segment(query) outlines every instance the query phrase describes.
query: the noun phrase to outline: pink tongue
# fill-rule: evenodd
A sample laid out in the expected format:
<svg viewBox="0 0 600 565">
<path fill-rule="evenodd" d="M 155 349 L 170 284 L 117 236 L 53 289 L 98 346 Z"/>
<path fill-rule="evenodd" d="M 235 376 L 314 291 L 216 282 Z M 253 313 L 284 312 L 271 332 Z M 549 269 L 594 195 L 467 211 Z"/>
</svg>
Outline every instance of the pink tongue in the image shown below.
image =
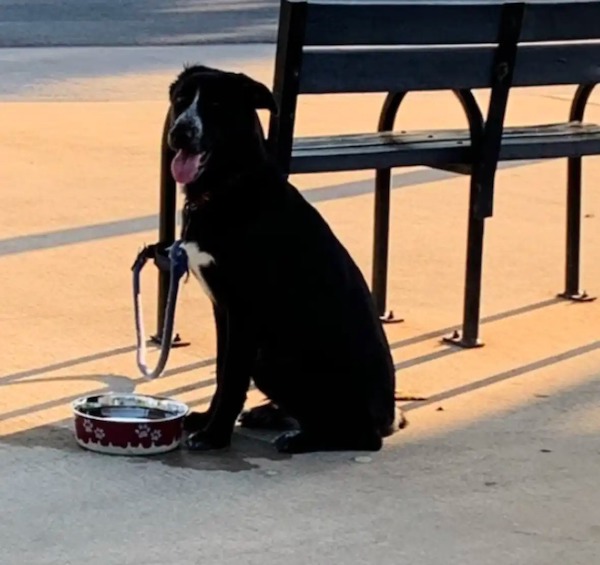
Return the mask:
<svg viewBox="0 0 600 565">
<path fill-rule="evenodd" d="M 174 180 L 181 184 L 186 184 L 195 180 L 203 155 L 204 154 L 191 154 L 187 153 L 182 150 L 179 150 L 171 163 L 171 170 Z"/>
</svg>

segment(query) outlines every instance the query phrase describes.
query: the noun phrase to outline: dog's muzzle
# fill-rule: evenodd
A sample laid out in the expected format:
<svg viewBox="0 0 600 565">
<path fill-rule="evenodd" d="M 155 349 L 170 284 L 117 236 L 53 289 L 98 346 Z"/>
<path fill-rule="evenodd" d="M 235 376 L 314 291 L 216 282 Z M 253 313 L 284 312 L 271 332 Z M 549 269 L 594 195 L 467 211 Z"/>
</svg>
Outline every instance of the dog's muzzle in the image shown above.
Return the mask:
<svg viewBox="0 0 600 565">
<path fill-rule="evenodd" d="M 208 158 L 208 154 L 202 147 L 202 133 L 201 128 L 196 125 L 195 120 L 183 119 L 179 118 L 173 125 L 168 133 L 167 141 L 172 150 L 177 152 L 171 163 L 171 172 L 175 181 L 181 184 L 189 184 L 198 178 Z"/>
<path fill-rule="evenodd" d="M 181 122 L 176 124 L 169 130 L 167 141 L 172 150 L 184 150 L 191 153 L 200 153 L 199 141 L 200 133 L 194 125 L 185 122 Z"/>
</svg>

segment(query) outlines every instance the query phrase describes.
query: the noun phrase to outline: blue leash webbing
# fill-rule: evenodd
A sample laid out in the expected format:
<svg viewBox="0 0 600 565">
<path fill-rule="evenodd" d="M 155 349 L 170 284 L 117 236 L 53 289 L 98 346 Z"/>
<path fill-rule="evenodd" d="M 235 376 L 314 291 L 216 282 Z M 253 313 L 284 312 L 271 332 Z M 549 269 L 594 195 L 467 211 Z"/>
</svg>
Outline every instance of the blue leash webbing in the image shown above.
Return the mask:
<svg viewBox="0 0 600 565">
<path fill-rule="evenodd" d="M 171 348 L 174 324 L 175 311 L 180 279 L 188 270 L 187 254 L 181 246 L 182 241 L 176 241 L 169 249 L 170 271 L 170 279 L 168 296 L 162 331 L 160 356 L 156 368 L 150 372 L 146 360 L 147 351 L 142 308 L 140 274 L 148 258 L 146 248 L 139 254 L 133 267 L 133 292 L 137 345 L 137 352 L 136 357 L 137 365 L 145 378 L 154 379 L 160 376 L 166 364 Z"/>
</svg>

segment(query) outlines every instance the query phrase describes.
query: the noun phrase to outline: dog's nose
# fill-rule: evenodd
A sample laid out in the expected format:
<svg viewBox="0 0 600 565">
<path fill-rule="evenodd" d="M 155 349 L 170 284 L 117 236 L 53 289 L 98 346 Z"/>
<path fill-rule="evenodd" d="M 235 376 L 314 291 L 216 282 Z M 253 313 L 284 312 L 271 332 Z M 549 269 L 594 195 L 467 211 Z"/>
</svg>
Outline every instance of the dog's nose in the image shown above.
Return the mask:
<svg viewBox="0 0 600 565">
<path fill-rule="evenodd" d="M 188 146 L 192 142 L 193 138 L 193 132 L 191 128 L 185 126 L 179 125 L 175 125 L 169 132 L 168 137 L 168 141 L 169 145 L 173 148 L 184 148 Z"/>
</svg>

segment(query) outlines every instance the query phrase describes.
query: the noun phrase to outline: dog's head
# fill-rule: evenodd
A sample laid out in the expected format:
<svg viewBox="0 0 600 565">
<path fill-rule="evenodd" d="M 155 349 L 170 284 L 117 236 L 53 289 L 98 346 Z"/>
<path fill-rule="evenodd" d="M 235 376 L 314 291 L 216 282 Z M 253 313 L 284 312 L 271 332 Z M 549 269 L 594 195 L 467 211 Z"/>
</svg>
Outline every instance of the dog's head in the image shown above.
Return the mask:
<svg viewBox="0 0 600 565">
<path fill-rule="evenodd" d="M 264 137 L 256 111 L 261 108 L 276 112 L 276 103 L 269 89 L 264 85 L 243 74 L 228 72 L 197 65 L 185 68 L 170 87 L 170 125 L 167 142 L 176 154 L 170 167 L 176 181 L 185 185 L 192 184 L 208 171 L 219 169 L 229 172 L 235 171 L 236 167 L 242 167 L 264 152 Z"/>
</svg>

